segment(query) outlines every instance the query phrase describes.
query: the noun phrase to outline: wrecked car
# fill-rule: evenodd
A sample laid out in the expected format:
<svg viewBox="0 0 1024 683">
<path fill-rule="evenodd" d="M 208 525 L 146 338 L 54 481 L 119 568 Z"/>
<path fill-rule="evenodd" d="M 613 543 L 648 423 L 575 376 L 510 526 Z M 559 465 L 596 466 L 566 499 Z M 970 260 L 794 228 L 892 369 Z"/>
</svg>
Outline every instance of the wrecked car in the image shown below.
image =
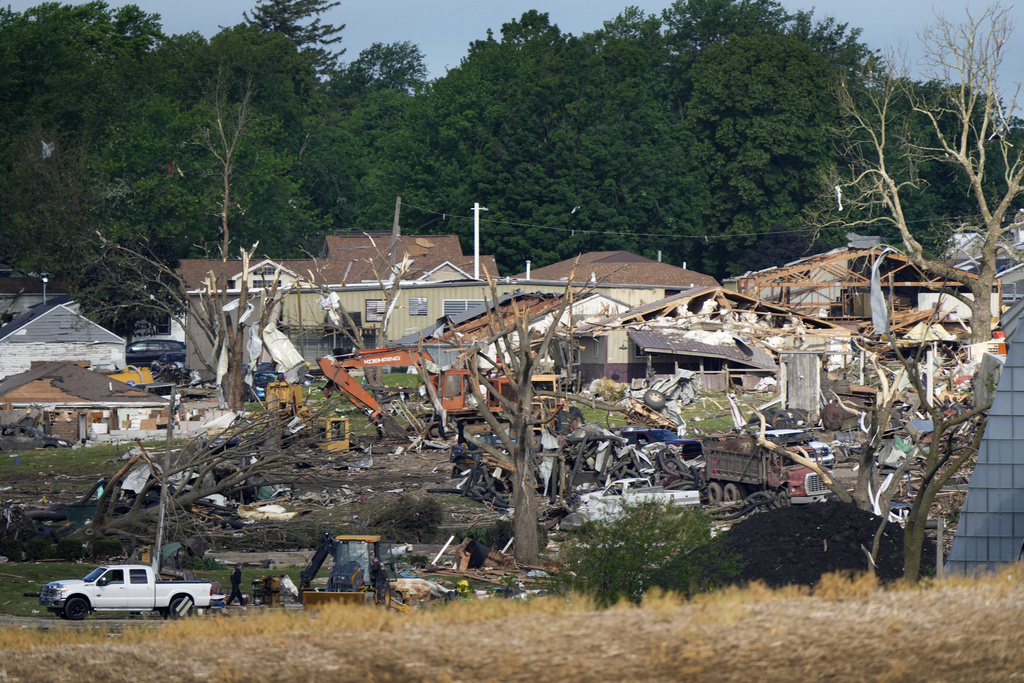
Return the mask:
<svg viewBox="0 0 1024 683">
<path fill-rule="evenodd" d="M 628 478 L 614 481 L 602 490 L 585 493 L 580 496 L 581 502 L 580 514 L 591 520 L 611 518 L 621 513 L 624 505 L 637 505 L 649 502 L 653 502 L 669 506 L 700 506 L 700 495 L 698 491 L 668 490 L 660 486 L 652 486 L 650 480 L 643 478 Z"/>
<path fill-rule="evenodd" d="M 10 452 L 54 448 L 66 448 L 71 446 L 69 441 L 55 437 L 44 435 L 34 428 L 20 425 L 5 424 L 0 426 L 0 452 Z"/>
<path fill-rule="evenodd" d="M 641 448 L 654 443 L 663 443 L 678 448 L 682 457 L 687 460 L 702 457 L 704 448 L 699 440 L 681 437 L 671 430 L 663 429 L 651 429 L 644 427 L 619 427 L 610 430 L 616 435 L 626 440 L 627 443 Z"/>
</svg>

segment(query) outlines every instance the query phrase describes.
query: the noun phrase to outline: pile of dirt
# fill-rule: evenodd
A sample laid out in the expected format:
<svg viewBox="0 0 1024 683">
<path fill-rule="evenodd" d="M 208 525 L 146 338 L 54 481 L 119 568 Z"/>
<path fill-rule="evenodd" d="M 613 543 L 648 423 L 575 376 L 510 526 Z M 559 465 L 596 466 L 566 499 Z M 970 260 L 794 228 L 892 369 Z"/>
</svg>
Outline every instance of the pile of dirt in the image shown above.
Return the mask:
<svg viewBox="0 0 1024 683">
<path fill-rule="evenodd" d="M 862 546 L 870 549 L 882 518 L 841 501 L 828 501 L 823 503 L 776 509 L 753 515 L 733 525 L 726 535 L 726 545 L 739 556 L 743 565 L 741 579 L 745 582 L 760 581 L 773 588 L 794 584 L 811 586 L 817 583 L 822 575 L 838 571 L 866 571 L 867 557 Z M 883 534 L 877 559 L 877 577 L 885 582 L 903 577 L 903 530 L 898 524 L 888 523 Z M 933 573 L 935 562 L 935 545 L 927 538 L 922 555 L 922 573 Z"/>
</svg>

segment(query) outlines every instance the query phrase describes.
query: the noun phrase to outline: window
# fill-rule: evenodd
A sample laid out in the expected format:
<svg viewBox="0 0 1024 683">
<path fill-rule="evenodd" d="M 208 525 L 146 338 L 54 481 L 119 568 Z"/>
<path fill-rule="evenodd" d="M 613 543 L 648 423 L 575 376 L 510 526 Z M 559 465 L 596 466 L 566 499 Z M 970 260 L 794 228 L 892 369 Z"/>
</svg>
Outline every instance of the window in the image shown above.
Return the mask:
<svg viewBox="0 0 1024 683">
<path fill-rule="evenodd" d="M 145 569 L 130 569 L 130 584 L 147 584 L 147 573 Z"/>
<path fill-rule="evenodd" d="M 470 309 L 484 305 L 485 300 L 465 299 L 445 299 L 443 302 L 443 315 L 450 316 L 464 313 Z"/>
<path fill-rule="evenodd" d="M 169 336 L 171 333 L 172 320 L 169 316 L 159 322 L 153 323 L 143 320 L 136 321 L 133 337 Z"/>
<path fill-rule="evenodd" d="M 105 581 L 105 585 L 124 585 L 124 577 L 123 570 L 117 569 L 108 571 L 103 577 Z"/>
<path fill-rule="evenodd" d="M 386 304 L 385 300 L 365 300 L 365 319 L 367 323 L 374 322 L 382 322 L 386 311 Z"/>
<path fill-rule="evenodd" d="M 461 396 L 462 384 L 461 376 L 457 374 L 446 375 L 445 379 L 444 398 L 453 398 Z"/>
<path fill-rule="evenodd" d="M 409 302 L 409 314 L 412 316 L 426 316 L 428 311 L 427 297 L 410 297 Z"/>
</svg>

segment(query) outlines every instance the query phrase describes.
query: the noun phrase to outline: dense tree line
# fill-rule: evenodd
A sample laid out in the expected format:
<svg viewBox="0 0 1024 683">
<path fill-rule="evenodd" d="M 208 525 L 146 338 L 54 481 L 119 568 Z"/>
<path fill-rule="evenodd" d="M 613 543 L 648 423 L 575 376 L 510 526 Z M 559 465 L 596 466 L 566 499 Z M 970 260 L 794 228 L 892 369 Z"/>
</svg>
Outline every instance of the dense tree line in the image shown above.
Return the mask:
<svg viewBox="0 0 1024 683">
<path fill-rule="evenodd" d="M 520 272 L 528 258 L 538 267 L 585 251 L 626 249 L 722 277 L 783 262 L 844 237 L 843 231 L 811 233 L 811 218 L 841 163 L 831 134 L 840 116 L 835 90 L 841 79 L 856 80 L 866 62 L 884 68 L 852 28 L 802 12 L 791 15 L 775 0 L 677 0 L 656 17 L 630 8 L 581 37 L 563 33 L 543 12 L 530 11 L 474 42 L 458 66 L 429 82 L 420 49 L 411 43 L 377 44 L 345 63 L 338 48 L 342 28 L 321 23 L 319 15 L 339 3 L 322 0 L 264 0 L 232 26 L 211 37 L 164 34 L 158 18 L 130 5 L 113 9 L 100 0 L 78 6 L 45 3 L 21 13 L 0 9 L 0 259 L 29 272 L 47 270 L 83 287 L 96 284 L 99 238 L 148 246 L 162 262 L 220 253 L 223 235 L 224 167 L 209 139 L 246 104 L 248 119 L 231 167 L 227 223 L 234 243 L 273 257 L 296 257 L 316 251 L 326 233 L 390 228 L 396 195 L 403 196 L 402 230 L 458 233 L 470 249 L 469 207 L 476 201 L 487 207 L 482 250 L 495 254 L 504 274 Z M 919 204 L 922 219 L 957 211 L 956 177 L 935 177 L 947 190 L 943 205 Z"/>
</svg>

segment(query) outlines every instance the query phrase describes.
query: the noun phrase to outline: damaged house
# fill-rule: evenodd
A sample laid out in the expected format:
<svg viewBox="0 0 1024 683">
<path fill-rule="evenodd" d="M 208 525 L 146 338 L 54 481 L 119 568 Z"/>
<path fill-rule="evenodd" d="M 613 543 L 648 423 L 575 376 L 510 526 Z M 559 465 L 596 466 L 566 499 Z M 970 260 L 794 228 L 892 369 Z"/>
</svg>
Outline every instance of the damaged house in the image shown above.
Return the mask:
<svg viewBox="0 0 1024 683">
<path fill-rule="evenodd" d="M 224 261 L 200 259 L 182 260 L 178 271 L 195 301 L 200 297 L 208 272 L 225 276 L 230 294 L 239 292 L 243 279 L 257 308 L 261 292 L 271 287 L 277 278 L 279 290 L 287 294 L 277 305 L 276 318 L 278 329 L 290 339 L 303 358 L 312 363 L 320 356 L 330 355 L 335 348 L 352 348 L 355 335 L 367 349 L 384 343 L 383 333 L 392 338 L 421 329 L 426 321 L 443 315 L 458 314 L 484 302 L 486 286 L 482 274 L 498 275 L 494 256 L 482 255 L 477 259 L 463 254 L 457 235 L 393 235 L 390 231 L 326 237 L 317 259 L 254 259 L 245 270 L 241 260 Z M 398 290 L 390 316 L 382 288 Z M 189 348 L 190 354 L 209 353 L 209 349 Z M 481 279 L 473 277 L 478 270 Z"/>
<path fill-rule="evenodd" d="M 34 411 L 42 411 L 42 429 L 48 434 L 72 441 L 127 430 L 155 430 L 166 427 L 168 402 L 163 398 L 69 362 L 51 362 L 40 364 L 25 372 L 8 377 L 0 382 L 0 408 L 25 414 Z"/>
<path fill-rule="evenodd" d="M 113 370 L 125 366 L 125 340 L 80 314 L 78 305 L 71 301 L 70 295 L 62 295 L 31 307 L 24 313 L 0 328 L 0 379 L 27 371 L 37 363 L 51 361 L 81 362 L 98 370 Z"/>
<path fill-rule="evenodd" d="M 885 247 L 881 244 L 871 247 L 848 246 L 798 260 L 785 265 L 748 273 L 726 282 L 727 287 L 739 293 L 810 316 L 826 319 L 865 334 L 876 334 L 871 327 L 870 288 L 873 266 L 881 259 L 879 266 L 880 283 L 893 312 L 890 326 L 893 333 L 898 336 L 937 315 L 936 323 L 944 326 L 950 334 L 966 332 L 971 311 L 962 302 L 939 290 L 946 289 L 966 292 L 964 286 L 955 282 L 938 280 L 925 274 L 899 253 L 889 251 L 883 255 Z M 992 316 L 999 316 L 1001 297 L 998 282 L 992 296 Z"/>
<path fill-rule="evenodd" d="M 499 296 L 496 303 L 487 302 L 459 315 L 442 317 L 426 328 L 395 341 L 398 346 L 417 346 L 421 343 L 441 365 L 453 363 L 459 352 L 456 348 L 485 342 L 490 335 L 492 322 L 499 319 L 508 327 L 514 327 L 514 309 L 526 315 L 530 329 L 540 336 L 554 323 L 560 328 L 558 336 L 564 342 L 555 346 L 552 351 L 557 357 L 550 360 L 551 370 L 565 370 L 568 377 L 573 377 L 570 359 L 571 329 L 588 323 L 624 312 L 628 306 L 601 293 L 573 292 L 574 300 L 568 304 L 560 317 L 555 321 L 555 314 L 561 305 L 564 294 L 537 292 L 516 292 Z M 493 344 L 489 344 L 486 353 L 494 354 Z"/>
<path fill-rule="evenodd" d="M 551 287 L 564 289 L 572 275 L 572 286 L 606 294 L 633 307 L 641 306 L 695 287 L 715 287 L 720 284 L 711 276 L 667 263 L 645 257 L 626 251 L 592 252 L 581 254 L 578 259 L 569 259 L 533 270 L 527 261 L 527 270 L 512 278 L 532 290 L 555 291 Z"/>
<path fill-rule="evenodd" d="M 841 352 L 851 333 L 842 326 L 800 314 L 789 309 L 717 287 L 698 287 L 651 304 L 629 310 L 619 315 L 583 325 L 576 329 L 580 375 L 585 383 L 603 376 L 621 382 L 641 381 L 655 375 L 675 375 L 681 370 L 695 373 L 702 388 L 712 391 L 723 391 L 734 386 L 753 388 L 765 377 L 774 378 L 778 370 L 779 357 L 784 351 Z"/>
</svg>

